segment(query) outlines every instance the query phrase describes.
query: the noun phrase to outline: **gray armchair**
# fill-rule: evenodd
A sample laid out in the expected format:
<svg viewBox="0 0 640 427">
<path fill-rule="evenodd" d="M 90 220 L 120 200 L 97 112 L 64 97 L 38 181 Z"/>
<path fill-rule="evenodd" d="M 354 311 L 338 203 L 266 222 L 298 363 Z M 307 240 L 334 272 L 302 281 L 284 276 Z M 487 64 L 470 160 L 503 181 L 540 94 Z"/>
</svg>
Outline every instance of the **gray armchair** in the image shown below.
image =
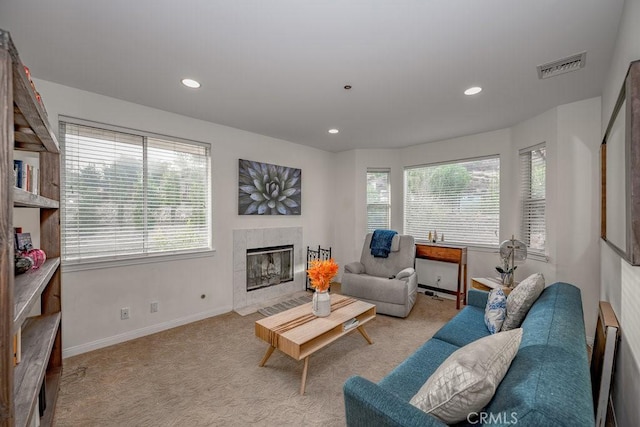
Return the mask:
<svg viewBox="0 0 640 427">
<path fill-rule="evenodd" d="M 415 244 L 413 236 L 405 235 L 395 235 L 388 258 L 378 258 L 371 255 L 370 245 L 373 233 L 368 233 L 365 239 L 360 262 L 353 262 L 345 265 L 341 286 L 341 293 L 375 304 L 377 313 L 401 317 L 407 317 L 416 301 L 417 287 L 417 275 L 414 269 L 415 253 Z"/>
</svg>

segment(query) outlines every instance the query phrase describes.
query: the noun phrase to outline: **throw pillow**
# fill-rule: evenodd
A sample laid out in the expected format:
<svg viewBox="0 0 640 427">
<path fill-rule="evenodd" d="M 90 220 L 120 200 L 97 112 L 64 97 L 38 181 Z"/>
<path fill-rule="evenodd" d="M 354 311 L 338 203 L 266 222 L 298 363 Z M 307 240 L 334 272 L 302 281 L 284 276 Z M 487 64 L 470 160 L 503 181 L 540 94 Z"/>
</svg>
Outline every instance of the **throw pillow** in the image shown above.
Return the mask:
<svg viewBox="0 0 640 427">
<path fill-rule="evenodd" d="M 507 298 L 506 317 L 502 327 L 503 332 L 519 327 L 533 304 L 544 290 L 545 284 L 544 276 L 540 273 L 535 273 L 527 278 L 514 288 Z"/>
<path fill-rule="evenodd" d="M 511 331 L 488 336 L 471 343 L 455 351 L 443 362 L 410 401 L 411 404 L 436 417 L 448 425 L 464 421 L 470 413 L 481 411 L 491 400 L 498 386 L 508 370 L 513 359 L 517 353 L 522 337 L 522 328 Z"/>
<path fill-rule="evenodd" d="M 500 331 L 506 316 L 507 306 L 507 298 L 502 289 L 498 288 L 490 291 L 485 309 L 484 321 L 490 333 L 494 334 Z"/>
</svg>

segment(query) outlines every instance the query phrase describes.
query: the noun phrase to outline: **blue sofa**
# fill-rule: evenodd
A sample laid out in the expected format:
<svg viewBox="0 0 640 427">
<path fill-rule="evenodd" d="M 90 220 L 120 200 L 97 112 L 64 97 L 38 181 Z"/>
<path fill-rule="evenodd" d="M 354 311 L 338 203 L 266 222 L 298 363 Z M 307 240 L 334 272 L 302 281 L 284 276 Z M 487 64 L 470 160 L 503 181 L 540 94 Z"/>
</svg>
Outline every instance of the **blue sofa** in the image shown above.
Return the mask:
<svg viewBox="0 0 640 427">
<path fill-rule="evenodd" d="M 546 288 L 530 310 L 522 324 L 523 338 L 517 354 L 493 398 L 484 411 L 484 424 L 478 419 L 472 421 L 472 425 L 513 426 L 517 417 L 517 426 L 594 426 L 594 414 L 580 289 L 567 283 L 556 283 Z M 358 376 L 350 377 L 344 385 L 344 394 L 347 426 L 445 426 L 440 420 L 411 405 L 409 401 L 443 361 L 458 348 L 489 334 L 484 322 L 484 311 L 488 293 L 471 289 L 468 296 L 468 305 L 430 339 L 377 384 Z"/>
</svg>

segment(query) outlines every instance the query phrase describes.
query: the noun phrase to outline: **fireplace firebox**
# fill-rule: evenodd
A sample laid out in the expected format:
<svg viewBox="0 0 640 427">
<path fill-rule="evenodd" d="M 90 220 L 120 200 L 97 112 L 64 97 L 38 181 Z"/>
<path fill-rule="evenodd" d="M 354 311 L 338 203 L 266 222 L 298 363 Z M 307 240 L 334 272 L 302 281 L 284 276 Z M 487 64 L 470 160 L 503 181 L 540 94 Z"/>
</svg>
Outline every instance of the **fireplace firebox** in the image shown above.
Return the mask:
<svg viewBox="0 0 640 427">
<path fill-rule="evenodd" d="M 293 270 L 293 245 L 278 246 L 248 249 L 246 251 L 246 290 L 251 291 L 272 286 L 291 281 L 294 279 Z"/>
</svg>

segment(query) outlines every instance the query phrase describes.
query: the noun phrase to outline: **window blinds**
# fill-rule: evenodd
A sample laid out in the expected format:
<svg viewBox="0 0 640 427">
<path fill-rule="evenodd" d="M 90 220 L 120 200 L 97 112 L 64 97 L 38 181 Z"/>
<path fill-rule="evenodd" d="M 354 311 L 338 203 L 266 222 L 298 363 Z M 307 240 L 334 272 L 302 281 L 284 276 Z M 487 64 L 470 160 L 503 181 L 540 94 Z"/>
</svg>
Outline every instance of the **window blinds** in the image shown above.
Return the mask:
<svg viewBox="0 0 640 427">
<path fill-rule="evenodd" d="M 520 183 L 521 205 L 521 238 L 527 245 L 530 252 L 545 255 L 546 230 L 545 216 L 546 204 L 545 194 L 546 180 L 546 152 L 545 143 L 520 151 L 520 172 L 521 176 Z"/>
<path fill-rule="evenodd" d="M 209 196 L 210 156 L 208 147 L 189 143 L 172 141 L 73 123 L 61 122 L 60 131 L 63 147 L 64 162 L 62 235 L 63 243 L 63 260 L 73 262 L 89 259 L 111 259 L 121 257 L 187 250 L 208 249 L 210 245 Z"/>
<path fill-rule="evenodd" d="M 425 165 L 405 169 L 405 195 L 404 232 L 417 238 L 426 240 L 430 231 L 436 230 L 440 237 L 443 233 L 447 242 L 481 246 L 498 245 L 499 227 L 500 191 L 499 179 L 500 173 L 500 162 L 498 156 L 493 156 L 442 164 Z"/>
<path fill-rule="evenodd" d="M 390 170 L 370 170 L 367 171 L 367 233 L 372 232 L 376 229 L 390 229 Z"/>
</svg>

